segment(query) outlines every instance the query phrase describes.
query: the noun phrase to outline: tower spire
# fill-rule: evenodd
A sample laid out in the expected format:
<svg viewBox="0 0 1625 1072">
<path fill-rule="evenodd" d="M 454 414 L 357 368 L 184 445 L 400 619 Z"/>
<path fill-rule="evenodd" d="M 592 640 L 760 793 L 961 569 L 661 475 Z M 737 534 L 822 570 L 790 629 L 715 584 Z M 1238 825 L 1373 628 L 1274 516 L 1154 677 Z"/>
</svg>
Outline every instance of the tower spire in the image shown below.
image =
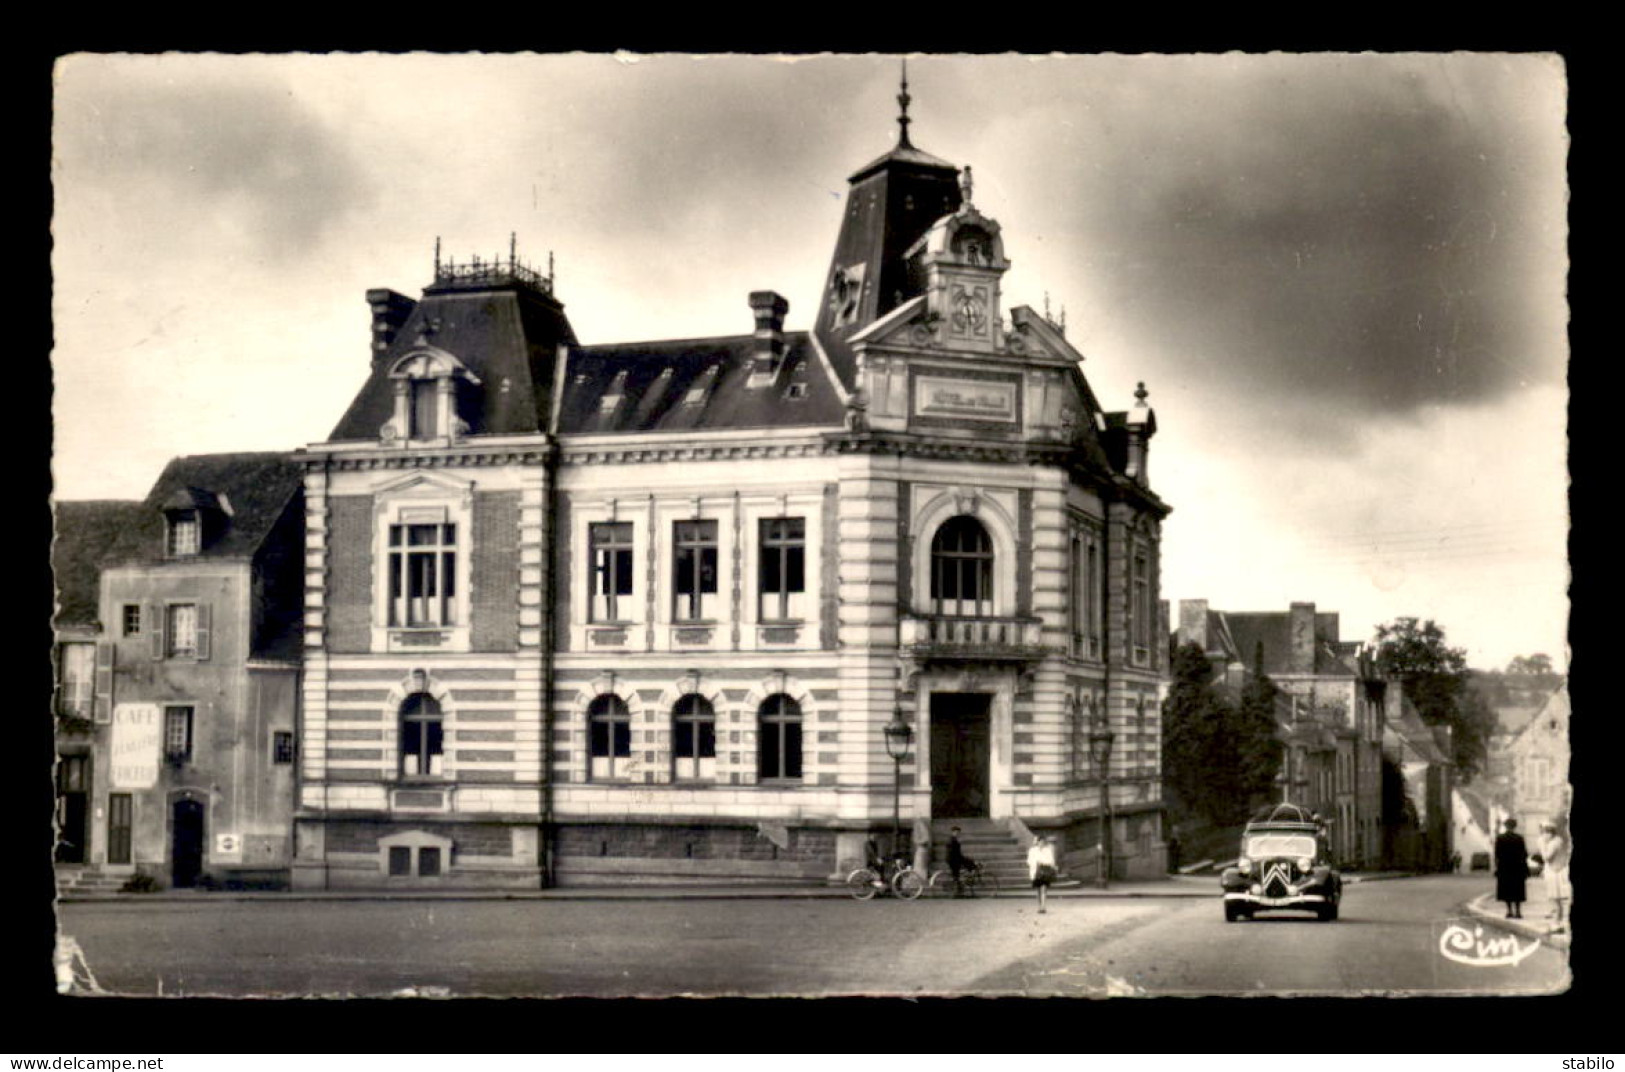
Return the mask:
<svg viewBox="0 0 1625 1072">
<path fill-rule="evenodd" d="M 902 60 L 901 90 L 896 99 L 901 109 L 898 121 L 900 127 L 899 148 L 913 148 L 908 135 L 908 126 L 912 120 L 907 114 L 909 105 L 912 99 L 908 93 L 907 72 L 907 62 L 905 56 Z"/>
</svg>

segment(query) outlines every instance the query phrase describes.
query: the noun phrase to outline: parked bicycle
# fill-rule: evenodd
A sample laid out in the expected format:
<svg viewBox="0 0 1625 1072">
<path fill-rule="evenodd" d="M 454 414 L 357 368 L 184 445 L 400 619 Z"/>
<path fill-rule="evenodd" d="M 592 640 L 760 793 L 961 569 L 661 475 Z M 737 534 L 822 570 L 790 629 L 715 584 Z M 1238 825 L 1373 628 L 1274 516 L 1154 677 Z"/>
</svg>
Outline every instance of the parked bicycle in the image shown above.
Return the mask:
<svg viewBox="0 0 1625 1072">
<path fill-rule="evenodd" d="M 961 869 L 957 884 L 951 869 L 943 868 L 933 873 L 929 882 L 929 887 L 934 896 L 985 896 L 997 893 L 999 886 L 998 878 L 978 863 L 973 863 Z"/>
<path fill-rule="evenodd" d="M 883 864 L 882 868 L 886 873 L 871 867 L 861 867 L 851 872 L 846 881 L 847 889 L 856 900 L 868 900 L 880 893 L 907 900 L 917 899 L 926 888 L 927 880 L 906 858 L 898 858 Z"/>
</svg>

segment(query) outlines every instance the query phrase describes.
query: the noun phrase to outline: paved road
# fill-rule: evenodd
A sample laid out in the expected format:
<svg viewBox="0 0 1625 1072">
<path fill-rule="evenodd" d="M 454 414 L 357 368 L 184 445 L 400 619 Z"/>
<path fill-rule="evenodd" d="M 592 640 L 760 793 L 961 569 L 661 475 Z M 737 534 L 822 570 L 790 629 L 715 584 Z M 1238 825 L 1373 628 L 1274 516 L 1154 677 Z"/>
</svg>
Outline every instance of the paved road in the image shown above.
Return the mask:
<svg viewBox="0 0 1625 1072">
<path fill-rule="evenodd" d="M 1469 967 L 1448 961 L 1437 951 L 1441 931 L 1482 883 L 1444 876 L 1350 886 L 1341 922 L 1323 925 L 1305 917 L 1225 924 L 1217 900 L 1054 898 L 1044 916 L 1029 899 L 854 902 L 842 899 L 612 901 L 304 902 L 83 903 L 61 906 L 63 930 L 78 940 L 99 983 L 112 992 L 145 995 L 384 995 L 404 992 L 466 996 L 563 995 L 712 995 L 1270 993 L 1553 991 L 1565 985 L 1568 965 L 1560 953 L 1542 948 L 1513 968 Z"/>
</svg>

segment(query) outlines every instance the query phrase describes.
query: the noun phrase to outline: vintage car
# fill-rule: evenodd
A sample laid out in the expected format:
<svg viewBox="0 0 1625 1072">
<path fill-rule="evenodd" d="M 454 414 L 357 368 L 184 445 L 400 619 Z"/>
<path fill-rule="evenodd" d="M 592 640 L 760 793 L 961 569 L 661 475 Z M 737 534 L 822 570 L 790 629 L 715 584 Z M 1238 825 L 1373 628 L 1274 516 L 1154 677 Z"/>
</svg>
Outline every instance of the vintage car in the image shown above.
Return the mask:
<svg viewBox="0 0 1625 1072">
<path fill-rule="evenodd" d="M 1252 917 L 1260 911 L 1293 910 L 1314 912 L 1321 921 L 1336 920 L 1342 895 L 1342 878 L 1331 861 L 1325 826 L 1315 814 L 1297 805 L 1280 803 L 1260 811 L 1244 827 L 1239 858 L 1221 873 L 1225 919 L 1231 922 Z"/>
</svg>

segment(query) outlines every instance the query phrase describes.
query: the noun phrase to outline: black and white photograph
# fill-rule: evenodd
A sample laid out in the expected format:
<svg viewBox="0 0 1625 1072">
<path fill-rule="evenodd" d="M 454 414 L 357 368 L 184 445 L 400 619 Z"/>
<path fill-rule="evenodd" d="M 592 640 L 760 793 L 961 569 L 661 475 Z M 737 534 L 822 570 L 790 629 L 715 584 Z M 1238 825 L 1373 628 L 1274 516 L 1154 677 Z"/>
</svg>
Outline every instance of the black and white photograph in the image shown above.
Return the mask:
<svg viewBox="0 0 1625 1072">
<path fill-rule="evenodd" d="M 51 647 L 55 990 L 71 997 L 194 998 L 1500 997 L 1567 993 L 1587 844 L 1574 836 L 1570 733 L 1568 69 L 1555 52 L 1146 53 L 72 53 L 56 58 L 51 105 Z"/>
</svg>

